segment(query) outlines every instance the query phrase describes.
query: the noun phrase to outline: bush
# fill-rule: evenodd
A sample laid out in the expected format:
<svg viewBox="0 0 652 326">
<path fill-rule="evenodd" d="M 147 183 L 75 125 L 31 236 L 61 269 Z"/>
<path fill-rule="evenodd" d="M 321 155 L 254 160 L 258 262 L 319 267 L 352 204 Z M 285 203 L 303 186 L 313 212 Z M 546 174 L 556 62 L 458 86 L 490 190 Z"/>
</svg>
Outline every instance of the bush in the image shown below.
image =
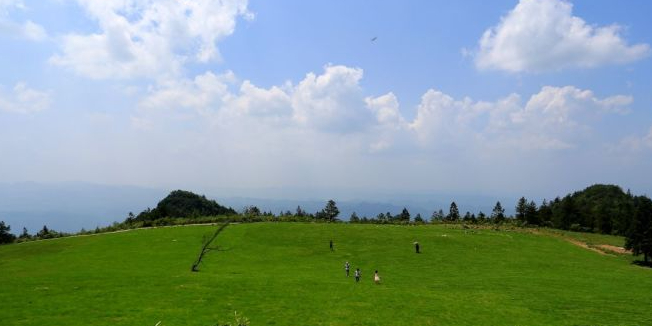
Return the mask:
<svg viewBox="0 0 652 326">
<path fill-rule="evenodd" d="M 569 227 L 570 232 L 571 231 L 580 232 L 582 230 L 582 226 L 581 228 L 580 224 L 575 223 L 573 224 Z"/>
</svg>

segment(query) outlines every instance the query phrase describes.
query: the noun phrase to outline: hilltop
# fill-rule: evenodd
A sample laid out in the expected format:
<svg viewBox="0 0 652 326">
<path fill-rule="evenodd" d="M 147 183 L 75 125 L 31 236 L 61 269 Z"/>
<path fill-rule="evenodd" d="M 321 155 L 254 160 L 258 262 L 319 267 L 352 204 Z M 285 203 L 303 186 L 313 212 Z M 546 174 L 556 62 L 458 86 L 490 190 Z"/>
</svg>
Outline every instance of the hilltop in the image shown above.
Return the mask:
<svg viewBox="0 0 652 326">
<path fill-rule="evenodd" d="M 425 225 L 419 226 L 301 223 L 250 223 L 229 226 L 221 233 L 204 259 L 199 273 L 192 273 L 190 268 L 206 237 L 212 234 L 218 226 L 191 226 L 133 230 L 124 232 L 32 242 L 0 247 L 0 283 L 4 284 L 0 297 L 0 317 L 4 325 L 148 325 L 210 325 L 232 319 L 234 311 L 248 317 L 253 325 L 550 325 L 621 324 L 640 325 L 652 323 L 648 310 L 652 303 L 652 270 L 632 265 L 630 255 L 600 254 L 575 245 L 558 237 L 491 228 L 466 229 L 458 225 Z M 362 281 L 358 284 L 344 274 L 344 261 L 363 271 Z M 622 246 L 623 238 L 593 234 L 596 242 L 607 238 L 610 243 Z M 382 285 L 374 285 L 370 278 L 377 269 L 382 277 Z M 416 239 L 421 245 L 421 254 L 414 254 L 413 243 Z M 335 252 L 327 249 L 330 238 L 335 242 Z"/>
</svg>

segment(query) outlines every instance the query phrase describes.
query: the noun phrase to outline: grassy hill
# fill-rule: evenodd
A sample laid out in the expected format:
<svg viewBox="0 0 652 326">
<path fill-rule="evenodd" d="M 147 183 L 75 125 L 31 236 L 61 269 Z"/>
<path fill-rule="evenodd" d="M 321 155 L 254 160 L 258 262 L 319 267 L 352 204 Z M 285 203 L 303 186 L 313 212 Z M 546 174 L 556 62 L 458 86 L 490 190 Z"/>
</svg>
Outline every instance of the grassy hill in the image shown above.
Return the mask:
<svg viewBox="0 0 652 326">
<path fill-rule="evenodd" d="M 192 226 L 137 230 L 119 233 L 31 242 L 0 247 L 0 319 L 3 325 L 157 325 L 214 325 L 219 321 L 232 320 L 233 311 L 246 315 L 253 325 L 633 325 L 652 324 L 652 270 L 632 265 L 630 256 L 603 255 L 572 244 L 561 237 L 512 231 L 470 230 L 449 226 L 416 226 L 274 223 L 230 225 L 217 237 L 218 249 L 208 253 L 197 274 L 189 270 L 202 245 L 202 239 L 212 234 L 218 226 Z M 363 271 L 362 282 L 355 284 L 353 277 L 346 278 L 343 267 L 346 260 Z M 377 268 L 382 278 L 382 284 L 374 285 L 371 277 Z M 422 254 L 415 254 L 412 244 L 415 239 L 421 244 Z M 334 239 L 335 252 L 328 250 L 329 239 Z M 618 243 L 620 238 L 609 238 L 608 242 Z"/>
</svg>

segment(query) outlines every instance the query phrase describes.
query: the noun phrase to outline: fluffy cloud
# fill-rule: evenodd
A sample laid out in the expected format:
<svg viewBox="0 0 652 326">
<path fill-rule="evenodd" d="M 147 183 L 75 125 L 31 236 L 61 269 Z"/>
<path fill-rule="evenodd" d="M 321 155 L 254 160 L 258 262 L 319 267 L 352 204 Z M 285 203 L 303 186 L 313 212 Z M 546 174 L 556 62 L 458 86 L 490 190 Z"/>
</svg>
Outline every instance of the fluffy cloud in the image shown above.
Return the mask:
<svg viewBox="0 0 652 326">
<path fill-rule="evenodd" d="M 619 34 L 621 28 L 617 25 L 598 27 L 589 25 L 582 19 L 572 15 L 572 5 L 564 0 L 521 0 L 517 6 L 501 19 L 499 24 L 485 31 L 479 42 L 479 48 L 475 62 L 478 69 L 492 69 L 513 72 L 540 72 L 574 67 L 587 68 L 610 64 L 621 64 L 635 61 L 649 55 L 650 49 L 648 44 L 629 45 Z"/>
<path fill-rule="evenodd" d="M 559 87 L 544 86 L 539 93 L 532 95 L 526 103 L 522 105 L 520 96 L 513 94 L 495 102 L 475 102 L 468 98 L 457 100 L 439 91 L 430 90 L 423 96 L 415 119 L 409 126 L 415 132 L 421 142 L 430 146 L 443 146 L 465 148 L 471 147 L 484 148 L 488 146 L 526 150 L 543 149 L 561 149 L 574 148 L 589 137 L 594 130 L 592 126 L 605 114 L 614 112 L 623 113 L 632 101 L 631 97 L 619 95 L 602 99 L 596 98 L 591 91 L 579 89 L 573 86 Z"/>
<path fill-rule="evenodd" d="M 148 94 L 140 103 L 140 115 L 134 118 L 134 126 L 152 127 L 158 123 L 152 121 L 162 114 L 183 120 L 199 117 L 214 127 L 253 130 L 268 130 L 272 133 L 285 132 L 296 135 L 304 132 L 330 134 L 334 137 L 356 137 L 358 145 L 370 152 L 381 152 L 395 147 L 418 146 L 435 150 L 456 151 L 470 149 L 482 151 L 487 148 L 507 150 L 555 150 L 576 148 L 590 142 L 598 131 L 593 127 L 609 114 L 625 114 L 633 100 L 630 96 L 619 95 L 603 98 L 597 97 L 592 91 L 570 86 L 560 87 L 546 86 L 524 102 L 518 94 L 512 94 L 493 102 L 473 100 L 469 98 L 456 99 L 440 91 L 430 89 L 423 95 L 414 119 L 407 122 L 402 114 L 398 99 L 392 92 L 377 97 L 365 96 L 360 84 L 364 72 L 360 69 L 342 66 L 327 65 L 321 74 L 309 73 L 295 85 L 289 82 L 283 85 L 266 88 L 257 87 L 249 81 L 239 82 L 232 72 L 219 75 L 208 72 L 192 79 L 163 83 L 151 89 Z"/>
<path fill-rule="evenodd" d="M 292 105 L 294 112 L 293 119 L 299 124 L 320 129 L 327 129 L 347 131 L 351 131 L 364 129 L 369 121 L 370 113 L 365 108 L 364 96 L 360 87 L 359 82 L 363 75 L 362 69 L 342 66 L 335 66 L 327 65 L 324 74 L 318 76 L 312 73 L 307 74 L 305 78 L 292 90 Z"/>
<path fill-rule="evenodd" d="M 216 75 L 211 72 L 207 72 L 194 78 L 193 80 L 184 79 L 179 81 L 173 80 L 163 82 L 156 87 L 151 89 L 149 95 L 141 101 L 140 106 L 142 108 L 153 110 L 159 110 L 164 109 L 173 110 L 181 108 L 188 108 L 193 110 L 202 111 L 215 107 L 220 107 L 225 102 L 229 100 L 232 95 L 228 88 L 229 84 L 235 82 L 235 76 L 231 71 L 220 75 Z"/>
<path fill-rule="evenodd" d="M 201 115 L 209 115 L 214 119 L 228 120 L 248 118 L 253 119 L 265 119 L 266 123 L 273 121 L 278 125 L 292 125 L 298 128 L 312 129 L 330 132 L 352 132 L 364 130 L 372 123 L 373 112 L 367 106 L 359 82 L 363 74 L 362 69 L 343 66 L 326 65 L 322 74 L 309 73 L 296 86 L 290 83 L 280 86 L 274 86 L 268 89 L 260 88 L 246 80 L 240 84 L 238 91 L 231 90 L 236 83 L 236 77 L 231 73 L 219 75 L 208 72 L 191 80 L 176 81 L 164 83 L 152 89 L 146 98 L 142 100 L 140 106 L 150 111 L 165 109 L 172 110 L 190 108 Z M 391 119 L 383 116 L 394 114 L 394 120 L 398 119 L 398 109 L 380 108 L 383 98 L 369 101 L 384 121 Z"/>
<path fill-rule="evenodd" d="M 34 41 L 41 41 L 47 38 L 47 33 L 43 27 L 29 20 L 22 23 L 17 22 L 11 19 L 9 15 L 9 10 L 12 9 L 26 10 L 27 8 L 21 0 L 0 0 L 0 34 L 4 34 L 13 37 L 25 38 Z"/>
<path fill-rule="evenodd" d="M 23 114 L 41 111 L 48 108 L 51 102 L 51 97 L 49 93 L 28 88 L 25 83 L 17 83 L 11 93 L 5 93 L 0 87 L 0 110 L 17 113 L 23 113 Z"/>
<path fill-rule="evenodd" d="M 84 35 L 70 34 L 63 36 L 61 47 L 62 53 L 54 56 L 49 60 L 54 64 L 69 68 L 82 75 L 95 79 L 112 78 L 120 78 L 176 76 L 186 62 L 206 62 L 220 58 L 216 42 L 233 33 L 239 16 L 250 20 L 253 16 L 247 10 L 247 0 L 230 0 L 220 1 L 204 0 L 188 1 L 166 0 L 133 0 L 111 1 L 78 0 L 79 4 L 85 9 L 91 18 L 97 21 L 99 29 L 97 33 Z"/>
</svg>

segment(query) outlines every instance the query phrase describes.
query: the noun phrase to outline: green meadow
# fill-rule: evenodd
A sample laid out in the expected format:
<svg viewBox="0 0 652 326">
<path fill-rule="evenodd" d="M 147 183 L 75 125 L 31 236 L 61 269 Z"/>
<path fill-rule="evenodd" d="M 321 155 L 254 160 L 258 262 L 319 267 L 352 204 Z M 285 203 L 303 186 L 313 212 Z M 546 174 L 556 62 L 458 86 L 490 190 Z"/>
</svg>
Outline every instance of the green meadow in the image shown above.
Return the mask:
<svg viewBox="0 0 652 326">
<path fill-rule="evenodd" d="M 0 325 L 213 325 L 232 321 L 235 310 L 250 319 L 252 325 L 652 325 L 652 269 L 633 265 L 629 255 L 605 255 L 571 244 L 560 236 L 506 230 L 464 229 L 459 226 L 435 225 L 416 226 L 290 223 L 231 224 L 218 237 L 197 272 L 189 271 L 204 242 L 219 226 L 193 226 L 144 229 L 100 235 L 73 237 L 0 246 Z M 622 238 L 602 237 L 590 240 L 622 245 Z M 362 269 L 362 280 L 357 284 L 352 276 L 356 267 Z M 372 280 L 374 270 L 378 270 L 383 281 L 377 285 Z M 344 264 L 348 260 L 351 264 L 351 277 L 345 277 Z M 413 244 L 417 240 L 423 253 L 415 254 Z M 334 240 L 335 250 L 329 251 L 329 239 Z"/>
</svg>

